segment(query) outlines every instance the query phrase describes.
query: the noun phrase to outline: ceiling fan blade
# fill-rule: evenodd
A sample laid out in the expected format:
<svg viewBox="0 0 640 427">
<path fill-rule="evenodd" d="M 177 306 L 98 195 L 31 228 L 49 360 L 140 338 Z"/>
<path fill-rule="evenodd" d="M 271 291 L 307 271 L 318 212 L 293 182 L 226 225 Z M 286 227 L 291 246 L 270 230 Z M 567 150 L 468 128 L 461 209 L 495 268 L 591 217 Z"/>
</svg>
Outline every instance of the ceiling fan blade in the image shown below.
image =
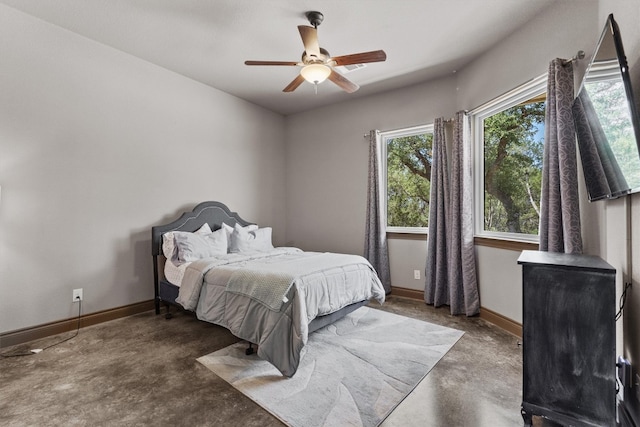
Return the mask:
<svg viewBox="0 0 640 427">
<path fill-rule="evenodd" d="M 283 89 L 283 92 L 292 92 L 304 82 L 306 80 L 300 75 L 298 75 L 288 86 Z"/>
<path fill-rule="evenodd" d="M 382 50 L 373 51 L 353 54 L 352 54 L 335 57 L 331 59 L 338 66 L 346 65 L 367 63 L 376 62 L 382 62 L 386 60 L 386 53 Z"/>
<path fill-rule="evenodd" d="M 358 90 L 359 86 L 347 79 L 339 73 L 332 69 L 331 73 L 328 78 L 330 80 L 341 88 L 348 93 L 352 93 Z"/>
<path fill-rule="evenodd" d="M 245 65 L 266 65 L 287 66 L 295 66 L 300 64 L 298 62 L 284 61 L 261 61 L 247 60 L 249 61 L 245 61 Z"/>
<path fill-rule="evenodd" d="M 311 59 L 315 58 L 320 60 L 320 49 L 317 36 L 317 29 L 313 27 L 300 25 L 298 27 L 305 49 L 307 56 Z"/>
</svg>

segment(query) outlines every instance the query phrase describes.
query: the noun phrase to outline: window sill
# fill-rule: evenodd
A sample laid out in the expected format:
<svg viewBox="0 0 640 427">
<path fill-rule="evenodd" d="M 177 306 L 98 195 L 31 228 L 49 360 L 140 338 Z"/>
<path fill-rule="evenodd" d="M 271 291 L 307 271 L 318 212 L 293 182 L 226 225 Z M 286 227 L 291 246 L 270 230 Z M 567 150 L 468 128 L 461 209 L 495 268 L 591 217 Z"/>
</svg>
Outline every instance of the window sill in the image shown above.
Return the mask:
<svg viewBox="0 0 640 427">
<path fill-rule="evenodd" d="M 535 242 L 530 242 L 510 240 L 494 238 L 482 237 L 474 237 L 474 244 L 477 246 L 482 246 L 495 248 L 515 251 L 530 250 L 539 250 L 539 243 Z"/>
<path fill-rule="evenodd" d="M 538 250 L 540 245 L 536 242 L 531 242 L 519 241 L 495 238 L 481 237 L 474 237 L 474 245 L 515 251 L 532 250 Z M 386 232 L 387 239 L 400 240 L 414 240 L 427 241 L 428 235 L 425 233 Z"/>
<path fill-rule="evenodd" d="M 427 241 L 427 233 L 405 232 L 387 232 L 386 234 L 388 239 L 411 240 L 420 240 Z"/>
</svg>

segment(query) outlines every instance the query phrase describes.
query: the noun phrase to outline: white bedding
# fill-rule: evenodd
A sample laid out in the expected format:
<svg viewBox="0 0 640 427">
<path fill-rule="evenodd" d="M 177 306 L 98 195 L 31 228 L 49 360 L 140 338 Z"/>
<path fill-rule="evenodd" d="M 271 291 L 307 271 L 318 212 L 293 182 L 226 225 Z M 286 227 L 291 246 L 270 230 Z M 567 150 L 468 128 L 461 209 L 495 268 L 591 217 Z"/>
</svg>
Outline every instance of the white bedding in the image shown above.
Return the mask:
<svg viewBox="0 0 640 427">
<path fill-rule="evenodd" d="M 164 275 L 167 280 L 172 284 L 180 288 L 185 272 L 186 268 L 192 263 L 190 262 L 183 263 L 177 266 L 172 262 L 170 260 L 166 260 L 164 268 Z"/>
</svg>

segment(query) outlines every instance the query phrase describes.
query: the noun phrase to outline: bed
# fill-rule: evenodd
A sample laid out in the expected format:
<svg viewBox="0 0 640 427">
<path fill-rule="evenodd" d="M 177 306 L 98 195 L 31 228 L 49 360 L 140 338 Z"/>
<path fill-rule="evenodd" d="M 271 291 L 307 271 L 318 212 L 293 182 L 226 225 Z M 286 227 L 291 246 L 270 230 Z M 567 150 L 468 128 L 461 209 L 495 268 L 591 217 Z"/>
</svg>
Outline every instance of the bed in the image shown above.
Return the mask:
<svg viewBox="0 0 640 427">
<path fill-rule="evenodd" d="M 236 336 L 252 345 L 257 345 L 257 356 L 270 362 L 285 376 L 290 377 L 294 375 L 303 356 L 308 334 L 337 320 L 374 299 L 383 304 L 385 292 L 375 271 L 366 259 L 357 255 L 310 252 L 288 247 L 272 247 L 270 227 L 260 227 L 242 218 L 222 203 L 214 201 L 199 203 L 191 212 L 185 212 L 177 219 L 165 224 L 152 227 L 152 248 L 156 314 L 160 314 L 161 305 L 165 305 L 170 318 L 170 307 L 177 306 L 195 313 L 198 319 L 220 325 L 228 329 Z"/>
</svg>

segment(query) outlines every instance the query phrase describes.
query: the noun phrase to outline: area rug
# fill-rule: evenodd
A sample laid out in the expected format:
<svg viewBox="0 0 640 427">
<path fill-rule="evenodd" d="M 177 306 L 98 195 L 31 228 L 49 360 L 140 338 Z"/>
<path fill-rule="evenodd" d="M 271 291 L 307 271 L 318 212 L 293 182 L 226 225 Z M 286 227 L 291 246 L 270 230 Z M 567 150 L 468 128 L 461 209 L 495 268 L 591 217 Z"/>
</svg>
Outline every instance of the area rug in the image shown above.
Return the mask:
<svg viewBox="0 0 640 427">
<path fill-rule="evenodd" d="M 249 356 L 244 354 L 248 344 L 241 342 L 199 358 L 198 361 L 288 425 L 294 427 L 329 426 L 378 426 L 407 395 L 416 387 L 435 365 L 464 334 L 460 331 L 368 307 L 362 307 L 342 319 L 311 334 L 300 367 L 292 378 L 283 377 L 277 369 L 254 354 Z"/>
<path fill-rule="evenodd" d="M 417 385 L 460 338 L 464 332 L 368 307 L 362 307 L 336 322 L 310 334 L 304 357 L 296 373 L 292 378 L 283 377 L 275 367 L 255 355 L 245 356 L 247 345 L 243 341 L 197 359 L 202 364 L 285 423 L 293 427 L 332 426 L 378 426 Z"/>
</svg>

